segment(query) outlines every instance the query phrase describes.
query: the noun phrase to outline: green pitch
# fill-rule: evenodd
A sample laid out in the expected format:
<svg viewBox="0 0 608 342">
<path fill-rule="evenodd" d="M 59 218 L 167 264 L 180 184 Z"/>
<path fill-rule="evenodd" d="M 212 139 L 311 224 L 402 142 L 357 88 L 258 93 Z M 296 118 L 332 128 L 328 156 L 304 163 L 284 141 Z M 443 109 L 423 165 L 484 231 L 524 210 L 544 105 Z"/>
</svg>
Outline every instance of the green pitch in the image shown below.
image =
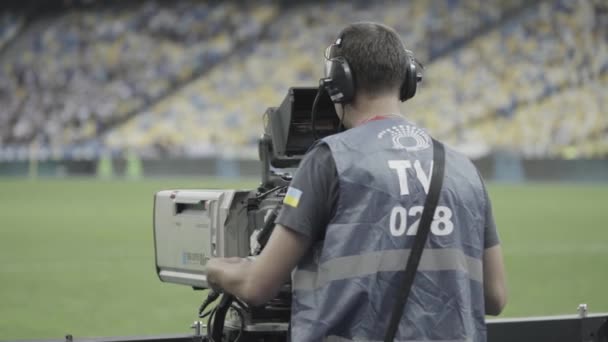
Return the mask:
<svg viewBox="0 0 608 342">
<path fill-rule="evenodd" d="M 184 286 L 161 283 L 155 275 L 152 234 L 152 200 L 154 191 L 171 188 L 239 187 L 248 189 L 256 184 L 256 179 L 238 184 L 205 180 L 98 181 L 94 180 L 36 181 L 3 179 L 0 183 L 0 339 L 60 338 L 69 333 L 77 336 L 145 335 L 189 332 L 188 326 L 195 320 L 195 312 L 204 296 Z M 608 312 L 608 205 L 608 185 L 491 185 L 489 189 L 504 249 L 508 274 L 509 300 L 504 317 L 575 313 L 578 303 L 588 303 L 591 312 Z"/>
</svg>

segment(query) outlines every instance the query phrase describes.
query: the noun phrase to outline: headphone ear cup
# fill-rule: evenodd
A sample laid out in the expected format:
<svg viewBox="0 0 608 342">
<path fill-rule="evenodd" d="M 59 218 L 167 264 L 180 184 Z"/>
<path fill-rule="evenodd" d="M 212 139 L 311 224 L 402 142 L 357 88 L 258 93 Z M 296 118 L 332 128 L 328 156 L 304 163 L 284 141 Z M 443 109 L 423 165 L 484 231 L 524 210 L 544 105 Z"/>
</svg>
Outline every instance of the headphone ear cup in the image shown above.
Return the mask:
<svg viewBox="0 0 608 342">
<path fill-rule="evenodd" d="M 417 79 L 417 68 L 415 64 L 411 62 L 408 57 L 408 65 L 405 77 L 400 90 L 400 100 L 403 102 L 412 98 L 416 93 L 418 80 Z"/>
<path fill-rule="evenodd" d="M 348 62 L 342 56 L 331 60 L 331 65 L 328 76 L 331 80 L 331 89 L 327 89 L 334 103 L 340 103 L 344 104 L 352 102 L 354 100 L 355 90 L 354 78 Z"/>
</svg>

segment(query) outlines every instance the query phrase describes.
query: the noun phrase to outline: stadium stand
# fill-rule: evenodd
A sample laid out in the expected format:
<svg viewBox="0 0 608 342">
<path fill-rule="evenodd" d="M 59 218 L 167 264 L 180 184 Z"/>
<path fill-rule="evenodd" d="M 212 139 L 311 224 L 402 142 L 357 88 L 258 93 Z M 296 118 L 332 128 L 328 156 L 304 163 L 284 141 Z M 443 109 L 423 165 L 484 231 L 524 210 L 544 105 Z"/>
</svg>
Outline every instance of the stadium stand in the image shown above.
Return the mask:
<svg viewBox="0 0 608 342">
<path fill-rule="evenodd" d="M 2 144 L 21 144 L 36 141 L 45 146 L 62 147 L 82 140 L 95 140 L 101 131 L 159 97 L 169 90 L 190 79 L 231 53 L 235 45 L 244 40 L 254 38 L 263 28 L 266 20 L 272 17 L 274 6 L 257 2 L 253 9 L 243 2 L 211 3 L 188 1 L 166 3 L 147 1 L 125 4 L 96 4 L 90 7 L 78 8 L 59 14 L 45 26 L 30 34 L 24 48 L 5 57 L 0 77 L 0 103 L 3 109 L 0 121 Z"/>
<path fill-rule="evenodd" d="M 109 135 L 105 141 L 113 148 L 118 149 L 134 146 L 150 155 L 154 155 L 156 150 L 179 150 L 188 155 L 200 156 L 216 153 L 256 157 L 256 142 L 262 131 L 262 115 L 268 106 L 278 105 L 289 86 L 315 85 L 322 72 L 323 59 L 322 52 L 341 28 L 353 21 L 370 20 L 383 22 L 397 29 L 422 60 L 431 58 L 451 44 L 471 35 L 476 30 L 494 23 L 501 18 L 501 12 L 516 9 L 522 3 L 510 1 L 508 6 L 497 1 L 419 1 L 403 2 L 387 1 L 370 3 L 362 0 L 354 4 L 341 2 L 307 3 L 286 9 L 271 27 L 267 35 L 257 42 L 255 49 L 247 55 L 236 56 L 215 68 L 207 75 L 184 90 L 165 100 Z M 447 13 L 453 13 L 448 20 L 440 20 Z M 442 39 L 426 39 L 430 36 Z"/>
<path fill-rule="evenodd" d="M 495 150 L 505 150 L 528 157 L 595 157 L 608 155 L 608 105 L 606 95 L 608 60 L 608 4 L 603 0 L 551 0 L 539 1 L 509 0 L 353 1 L 308 1 L 296 3 L 264 2 L 168 2 L 140 1 L 127 4 L 78 8 L 58 15 L 45 27 L 22 39 L 31 41 L 22 53 L 13 53 L 0 72 L 0 158 L 27 155 L 27 146 L 34 141 L 47 151 L 41 155 L 93 157 L 109 149 L 117 154 L 131 149 L 146 157 L 223 155 L 257 158 L 257 139 L 262 131 L 262 114 L 269 106 L 279 105 L 289 86 L 315 85 L 323 70 L 322 51 L 348 22 L 367 20 L 383 22 L 397 29 L 409 47 L 426 66 L 425 81 L 417 96 L 403 105 L 404 113 L 471 156 L 481 156 Z"/>
<path fill-rule="evenodd" d="M 423 91 L 404 108 L 407 113 L 441 136 L 448 137 L 454 145 L 473 146 L 477 150 L 492 149 L 509 149 L 530 157 L 559 156 L 562 147 L 589 134 L 599 134 L 591 129 L 608 127 L 604 76 L 608 70 L 608 48 L 605 4 L 600 2 L 559 0 L 542 3 L 524 14 L 477 39 L 467 46 L 434 63 L 427 73 L 427 91 Z"/>
</svg>

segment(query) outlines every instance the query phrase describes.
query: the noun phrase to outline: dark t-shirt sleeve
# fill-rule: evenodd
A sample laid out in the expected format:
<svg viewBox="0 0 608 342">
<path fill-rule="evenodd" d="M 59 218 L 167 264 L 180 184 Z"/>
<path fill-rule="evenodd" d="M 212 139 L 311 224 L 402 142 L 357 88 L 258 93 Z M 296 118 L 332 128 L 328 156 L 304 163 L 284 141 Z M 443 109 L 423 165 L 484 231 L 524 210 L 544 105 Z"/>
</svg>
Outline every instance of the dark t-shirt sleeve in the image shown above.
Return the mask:
<svg viewBox="0 0 608 342">
<path fill-rule="evenodd" d="M 488 195 L 486 187 L 482 180 L 484 196 L 485 204 L 485 219 L 484 242 L 484 248 L 489 248 L 499 244 L 500 242 L 493 214 L 491 201 Z"/>
<path fill-rule="evenodd" d="M 305 155 L 293 177 L 288 194 L 292 194 L 289 200 L 286 200 L 275 222 L 315 240 L 323 239 L 326 228 L 334 214 L 338 195 L 338 179 L 334 159 L 328 146 L 321 143 L 313 148 Z"/>
</svg>

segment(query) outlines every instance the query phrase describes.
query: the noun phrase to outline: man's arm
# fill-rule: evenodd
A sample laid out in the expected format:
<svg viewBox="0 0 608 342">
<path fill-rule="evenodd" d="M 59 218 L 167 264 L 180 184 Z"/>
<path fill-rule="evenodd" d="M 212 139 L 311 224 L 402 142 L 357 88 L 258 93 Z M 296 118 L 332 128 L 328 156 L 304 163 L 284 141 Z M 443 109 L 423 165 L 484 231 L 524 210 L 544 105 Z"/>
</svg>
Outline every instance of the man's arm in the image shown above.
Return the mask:
<svg viewBox="0 0 608 342">
<path fill-rule="evenodd" d="M 482 181 L 485 203 L 486 201 L 485 216 L 484 247 L 483 262 L 483 272 L 485 308 L 486 314 L 491 315 L 499 315 L 505 306 L 507 301 L 507 294 L 505 270 L 502 250 L 494 218 L 491 201 L 488 195 L 486 188 Z"/>
<path fill-rule="evenodd" d="M 505 271 L 501 246 L 499 244 L 492 247 L 485 249 L 483 257 L 483 269 L 485 305 L 486 314 L 491 315 L 499 315 L 502 311 L 507 301 L 507 295 Z"/>
<path fill-rule="evenodd" d="M 274 297 L 311 244 L 321 238 L 337 201 L 337 174 L 332 155 L 326 145 L 317 145 L 304 157 L 289 187 L 299 192 L 296 200 L 285 202 L 276 220 L 277 224 L 268 242 L 260 255 L 253 261 L 239 258 L 211 259 L 207 265 L 208 279 L 212 286 L 219 287 L 251 304 L 261 304 Z"/>
<path fill-rule="evenodd" d="M 211 259 L 207 265 L 207 274 L 208 280 L 212 286 L 221 288 L 225 291 L 238 297 L 252 305 L 260 305 L 273 298 L 288 278 L 300 259 L 309 248 L 311 240 L 304 235 L 277 224 L 267 244 L 260 255 L 253 261 L 240 258 L 221 258 Z"/>
</svg>

